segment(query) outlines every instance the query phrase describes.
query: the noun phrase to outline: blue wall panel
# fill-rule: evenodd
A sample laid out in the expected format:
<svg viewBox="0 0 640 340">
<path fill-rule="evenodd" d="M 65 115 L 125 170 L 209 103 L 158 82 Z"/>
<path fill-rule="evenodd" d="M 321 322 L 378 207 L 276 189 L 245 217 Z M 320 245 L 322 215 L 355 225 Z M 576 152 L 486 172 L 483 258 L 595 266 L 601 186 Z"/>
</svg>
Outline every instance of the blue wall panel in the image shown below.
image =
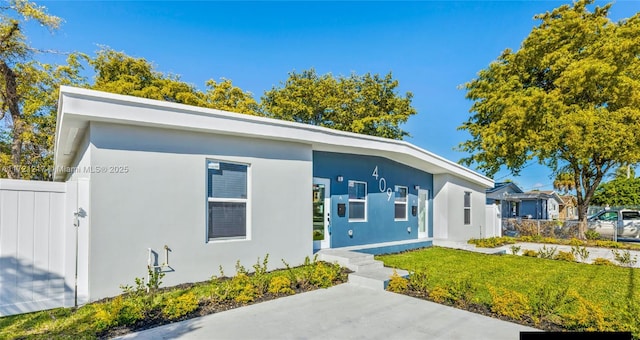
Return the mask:
<svg viewBox="0 0 640 340">
<path fill-rule="evenodd" d="M 418 239 L 418 217 L 411 214 L 412 206 L 418 206 L 418 192 L 415 186 L 429 190 L 427 221 L 428 233 L 429 238 L 433 235 L 432 226 L 432 215 L 433 175 L 382 157 L 313 151 L 313 176 L 331 180 L 330 190 L 331 198 L 331 248 L 413 239 Z M 367 193 L 366 222 L 349 222 L 348 211 L 348 186 L 350 180 L 367 182 Z M 394 190 L 396 185 L 408 187 L 408 221 L 395 221 L 394 217 Z M 343 217 L 339 217 L 337 207 L 340 202 L 347 205 L 347 214 Z M 372 176 L 377 166 L 378 177 Z M 342 182 L 337 181 L 338 176 L 344 177 Z M 353 236 L 348 235 L 349 230 L 353 230 Z M 391 187 L 391 198 L 387 193 Z"/>
</svg>

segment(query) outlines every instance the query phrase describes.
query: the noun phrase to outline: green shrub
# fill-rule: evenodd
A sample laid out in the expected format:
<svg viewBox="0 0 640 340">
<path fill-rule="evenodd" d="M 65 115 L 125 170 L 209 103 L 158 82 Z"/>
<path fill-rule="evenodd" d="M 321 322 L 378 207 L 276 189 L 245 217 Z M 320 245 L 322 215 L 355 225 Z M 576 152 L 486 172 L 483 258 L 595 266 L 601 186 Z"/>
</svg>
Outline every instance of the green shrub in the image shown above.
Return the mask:
<svg viewBox="0 0 640 340">
<path fill-rule="evenodd" d="M 573 253 L 571 252 L 559 251 L 557 255 L 555 255 L 554 259 L 563 261 L 572 262 L 576 262 L 576 259 Z"/>
<path fill-rule="evenodd" d="M 574 257 L 580 258 L 583 261 L 587 260 L 590 254 L 586 247 L 582 247 L 578 245 L 574 245 L 571 249 L 571 253 L 575 256 Z"/>
<path fill-rule="evenodd" d="M 616 261 L 622 266 L 633 267 L 637 262 L 637 256 L 633 256 L 631 255 L 629 250 L 625 250 L 621 252 L 617 250 L 612 250 L 612 252 Z"/>
<path fill-rule="evenodd" d="M 557 247 L 551 247 L 547 248 L 544 244 L 538 251 L 538 257 L 546 259 L 554 259 L 556 251 L 557 251 Z"/>
<path fill-rule="evenodd" d="M 290 279 L 284 276 L 274 276 L 269 283 L 268 292 L 277 295 L 291 295 L 296 293 L 291 287 L 292 283 Z"/>
<path fill-rule="evenodd" d="M 389 281 L 386 289 L 389 291 L 397 293 L 402 293 L 407 291 L 408 289 L 409 284 L 407 279 L 399 275 L 395 269 L 394 269 L 391 277 Z"/>
<path fill-rule="evenodd" d="M 521 247 L 521 246 L 512 245 L 510 248 L 513 255 L 518 255 L 519 251 L 520 253 Z"/>
<path fill-rule="evenodd" d="M 599 233 L 593 230 L 589 229 L 588 228 L 585 232 L 585 236 L 587 240 L 599 240 L 601 236 Z"/>
<path fill-rule="evenodd" d="M 582 246 L 586 243 L 584 241 L 574 237 L 569 240 L 569 245 L 574 246 Z"/>
<path fill-rule="evenodd" d="M 494 287 L 489 287 L 489 291 L 491 295 L 492 302 L 491 303 L 491 310 L 495 313 L 517 320 L 522 320 L 524 316 L 529 314 L 530 312 L 529 300 L 525 295 L 518 292 L 506 289 L 502 289 L 498 292 Z"/>
<path fill-rule="evenodd" d="M 425 294 L 428 292 L 428 281 L 427 272 L 420 270 L 412 272 L 409 276 L 409 286 L 413 290 Z"/>
<path fill-rule="evenodd" d="M 609 260 L 604 258 L 598 257 L 593 260 L 592 264 L 595 265 L 613 266 L 614 264 Z"/>
<path fill-rule="evenodd" d="M 469 277 L 465 278 L 456 279 L 452 282 L 451 282 L 447 288 L 454 304 L 462 307 L 467 306 L 472 300 L 477 290 L 472 280 Z"/>
<path fill-rule="evenodd" d="M 171 320 L 179 318 L 188 314 L 194 311 L 198 308 L 199 303 L 198 299 L 193 292 L 188 292 L 175 298 L 171 298 L 167 300 L 162 308 L 162 315 Z"/>
<path fill-rule="evenodd" d="M 534 250 L 526 249 L 523 252 L 523 256 L 533 257 L 537 257 L 538 256 L 538 252 Z"/>
<path fill-rule="evenodd" d="M 265 293 L 268 289 L 269 283 L 269 278 L 267 274 L 268 270 L 268 262 L 269 254 L 266 254 L 261 264 L 259 257 L 257 261 L 253 266 L 254 271 L 252 275 L 250 276 L 252 283 L 257 290 L 261 294 Z"/>
<path fill-rule="evenodd" d="M 501 246 L 507 244 L 511 244 L 515 243 L 515 239 L 508 237 L 489 237 L 491 238 L 475 239 L 470 239 L 467 243 L 476 245 L 477 247 L 488 248 L 493 248 Z"/>
<path fill-rule="evenodd" d="M 340 267 L 336 265 L 329 265 L 322 262 L 315 262 L 314 268 L 311 276 L 309 279 L 309 283 L 316 287 L 325 288 L 332 286 L 333 282 L 337 277 L 340 270 Z"/>
<path fill-rule="evenodd" d="M 453 299 L 451 295 L 447 289 L 441 286 L 435 286 L 429 293 L 429 297 L 434 301 L 438 303 L 453 302 Z"/>
<path fill-rule="evenodd" d="M 125 299 L 123 296 L 118 296 L 110 301 L 98 306 L 95 316 L 95 325 L 97 329 L 102 330 L 112 327 L 130 325 L 144 318 L 145 312 L 142 304 L 138 303 L 135 298 L 130 297 Z"/>
</svg>

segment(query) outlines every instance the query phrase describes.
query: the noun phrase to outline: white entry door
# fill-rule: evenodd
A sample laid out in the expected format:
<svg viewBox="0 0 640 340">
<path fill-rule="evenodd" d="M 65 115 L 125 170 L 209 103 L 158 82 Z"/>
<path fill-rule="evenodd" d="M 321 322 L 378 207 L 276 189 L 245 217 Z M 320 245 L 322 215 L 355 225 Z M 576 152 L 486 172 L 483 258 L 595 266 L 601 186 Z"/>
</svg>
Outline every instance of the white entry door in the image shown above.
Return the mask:
<svg viewBox="0 0 640 340">
<path fill-rule="evenodd" d="M 419 189 L 418 192 L 418 238 L 424 238 L 428 237 L 428 190 L 423 189 Z"/>
<path fill-rule="evenodd" d="M 328 248 L 330 247 L 330 218 L 331 214 L 330 191 L 330 180 L 325 178 L 318 178 L 314 177 L 313 180 L 313 243 L 314 250 Z"/>
</svg>

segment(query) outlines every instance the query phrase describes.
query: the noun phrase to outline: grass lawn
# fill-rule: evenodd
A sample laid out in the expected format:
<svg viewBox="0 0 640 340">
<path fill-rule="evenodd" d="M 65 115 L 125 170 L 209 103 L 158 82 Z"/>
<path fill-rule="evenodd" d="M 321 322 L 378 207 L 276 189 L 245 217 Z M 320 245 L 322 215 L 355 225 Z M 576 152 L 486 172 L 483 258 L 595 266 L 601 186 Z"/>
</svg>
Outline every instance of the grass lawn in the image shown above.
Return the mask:
<svg viewBox="0 0 640 340">
<path fill-rule="evenodd" d="M 529 257 L 509 255 L 488 255 L 459 250 L 434 247 L 426 249 L 376 257 L 388 266 L 400 268 L 423 274 L 419 279 L 409 280 L 410 285 L 423 287 L 425 297 L 429 297 L 434 290 L 438 291 L 447 290 L 453 295 L 463 296 L 470 303 L 485 306 L 492 311 L 499 310 L 501 299 L 505 297 L 523 295 L 522 301 L 507 301 L 506 308 L 514 308 L 520 305 L 525 314 L 514 319 L 522 319 L 529 315 L 537 322 L 545 320 L 569 329 L 633 331 L 636 338 L 640 336 L 640 291 L 640 269 L 612 266 L 601 266 Z M 602 320 L 574 322 L 566 322 L 570 317 L 580 318 L 583 314 L 601 316 Z M 495 291 L 502 292 L 502 296 L 496 296 Z M 455 290 L 466 290 L 461 292 Z"/>
</svg>

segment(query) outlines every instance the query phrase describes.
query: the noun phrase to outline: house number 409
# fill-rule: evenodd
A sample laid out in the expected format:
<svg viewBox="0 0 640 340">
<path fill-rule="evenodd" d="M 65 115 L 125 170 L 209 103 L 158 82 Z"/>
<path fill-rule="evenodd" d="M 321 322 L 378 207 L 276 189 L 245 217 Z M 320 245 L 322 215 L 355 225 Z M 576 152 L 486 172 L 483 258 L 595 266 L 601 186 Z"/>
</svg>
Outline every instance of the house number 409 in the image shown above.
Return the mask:
<svg viewBox="0 0 640 340">
<path fill-rule="evenodd" d="M 388 197 L 388 201 L 390 201 L 391 197 L 393 196 L 393 192 L 391 188 L 387 188 L 387 184 L 385 179 L 384 177 L 380 177 L 378 171 L 378 166 L 376 166 L 373 171 L 372 173 L 372 177 L 375 177 L 378 182 L 380 192 L 386 192 Z"/>
</svg>

